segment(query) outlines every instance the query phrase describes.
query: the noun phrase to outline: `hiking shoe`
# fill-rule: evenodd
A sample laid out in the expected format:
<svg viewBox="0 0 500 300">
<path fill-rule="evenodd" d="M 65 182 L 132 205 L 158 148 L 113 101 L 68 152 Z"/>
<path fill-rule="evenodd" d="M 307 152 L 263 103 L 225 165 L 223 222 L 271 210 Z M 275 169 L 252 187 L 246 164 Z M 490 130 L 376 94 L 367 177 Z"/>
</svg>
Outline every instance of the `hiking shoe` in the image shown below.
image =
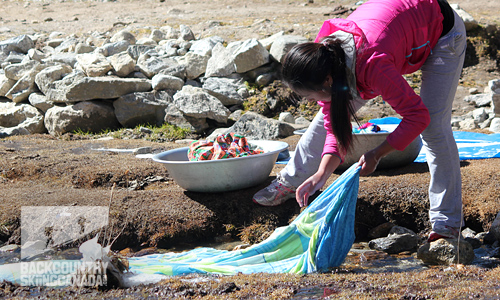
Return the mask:
<svg viewBox="0 0 500 300">
<path fill-rule="evenodd" d="M 444 225 L 437 225 L 430 233 L 428 239 L 429 243 L 437 240 L 442 238 L 447 239 L 457 239 L 461 238 L 461 234 L 459 228 L 456 228 Z"/>
<path fill-rule="evenodd" d="M 295 192 L 296 188 L 287 182 L 278 175 L 278 176 L 270 185 L 263 189 L 259 191 L 254 195 L 252 200 L 257 204 L 264 206 L 276 206 L 280 205 L 284 203 L 288 200 L 295 197 Z"/>
</svg>

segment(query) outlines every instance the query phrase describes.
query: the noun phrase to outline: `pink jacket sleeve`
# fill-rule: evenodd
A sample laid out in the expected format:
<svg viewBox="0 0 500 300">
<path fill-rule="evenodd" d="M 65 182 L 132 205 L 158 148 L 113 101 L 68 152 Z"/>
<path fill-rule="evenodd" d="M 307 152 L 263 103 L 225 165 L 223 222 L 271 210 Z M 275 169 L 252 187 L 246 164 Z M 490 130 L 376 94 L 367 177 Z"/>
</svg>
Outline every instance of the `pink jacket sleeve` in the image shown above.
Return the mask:
<svg viewBox="0 0 500 300">
<path fill-rule="evenodd" d="M 389 59 L 386 54 L 379 54 L 379 56 L 373 56 L 367 64 L 367 66 L 365 78 L 369 78 L 368 86 L 372 87 L 374 94 L 379 95 L 403 118 L 398 127 L 387 137 L 387 142 L 394 148 L 401 151 L 405 149 L 430 123 L 430 117 L 429 112 L 419 96 L 418 96 L 396 69 L 394 65 Z"/>
</svg>

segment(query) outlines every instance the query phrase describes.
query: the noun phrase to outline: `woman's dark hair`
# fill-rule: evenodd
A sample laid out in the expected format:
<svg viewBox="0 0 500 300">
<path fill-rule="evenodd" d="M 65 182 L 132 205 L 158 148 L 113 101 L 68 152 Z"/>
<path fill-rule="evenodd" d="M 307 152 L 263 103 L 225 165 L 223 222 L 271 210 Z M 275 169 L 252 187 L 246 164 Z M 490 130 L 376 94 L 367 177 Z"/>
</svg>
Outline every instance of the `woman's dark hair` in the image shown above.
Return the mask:
<svg viewBox="0 0 500 300">
<path fill-rule="evenodd" d="M 282 76 L 283 80 L 288 86 L 294 90 L 304 90 L 319 91 L 324 89 L 324 84 L 329 74 L 332 78 L 333 82 L 330 88 L 331 99 L 330 112 L 332 130 L 337 140 L 338 145 L 346 152 L 352 140 L 352 134 L 351 117 L 355 118 L 351 100 L 353 99 L 348 84 L 345 53 L 342 47 L 343 40 L 327 37 L 319 43 L 308 42 L 296 45 L 287 53 L 284 59 L 282 67 Z"/>
</svg>

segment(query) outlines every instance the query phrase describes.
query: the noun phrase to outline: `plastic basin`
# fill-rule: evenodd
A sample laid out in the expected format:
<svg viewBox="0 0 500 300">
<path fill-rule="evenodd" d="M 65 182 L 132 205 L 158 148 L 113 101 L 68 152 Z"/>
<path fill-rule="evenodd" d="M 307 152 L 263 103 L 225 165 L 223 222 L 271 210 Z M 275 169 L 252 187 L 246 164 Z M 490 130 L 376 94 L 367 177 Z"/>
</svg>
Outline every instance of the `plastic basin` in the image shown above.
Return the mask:
<svg viewBox="0 0 500 300">
<path fill-rule="evenodd" d="M 223 192 L 236 190 L 251 187 L 259 184 L 263 182 L 267 179 L 271 172 L 280 152 L 288 149 L 288 144 L 280 141 L 260 140 L 252 140 L 248 143 L 258 146 L 265 151 L 264 153 L 245 157 L 202 161 L 189 161 L 187 155 L 189 147 L 183 147 L 159 153 L 151 158 L 156 162 L 162 163 L 166 168 L 169 174 L 179 186 L 189 191 L 198 192 Z"/>
</svg>

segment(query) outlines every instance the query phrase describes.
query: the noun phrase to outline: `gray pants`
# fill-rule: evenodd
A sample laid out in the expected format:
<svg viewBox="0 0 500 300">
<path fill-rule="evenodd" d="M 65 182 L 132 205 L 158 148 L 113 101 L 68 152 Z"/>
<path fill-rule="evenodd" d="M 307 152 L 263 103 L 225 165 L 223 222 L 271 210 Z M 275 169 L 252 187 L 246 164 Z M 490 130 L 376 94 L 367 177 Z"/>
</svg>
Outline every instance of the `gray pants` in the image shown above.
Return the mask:
<svg viewBox="0 0 500 300">
<path fill-rule="evenodd" d="M 431 176 L 429 188 L 430 210 L 430 220 L 433 227 L 445 225 L 459 228 L 462 220 L 462 202 L 460 165 L 457 147 L 451 128 L 451 119 L 452 105 L 463 65 L 466 46 L 466 36 L 465 27 L 460 17 L 455 12 L 455 25 L 449 33 L 441 38 L 422 67 L 422 80 L 420 96 L 430 113 L 431 122 L 421 135 Z M 326 135 L 326 131 L 323 126 L 323 114 L 319 111 L 307 130 L 298 142 L 293 158 L 281 172 L 280 176 L 292 185 L 297 187 L 305 180 L 317 171 L 320 162 Z M 363 103 L 355 103 L 356 111 Z"/>
</svg>

